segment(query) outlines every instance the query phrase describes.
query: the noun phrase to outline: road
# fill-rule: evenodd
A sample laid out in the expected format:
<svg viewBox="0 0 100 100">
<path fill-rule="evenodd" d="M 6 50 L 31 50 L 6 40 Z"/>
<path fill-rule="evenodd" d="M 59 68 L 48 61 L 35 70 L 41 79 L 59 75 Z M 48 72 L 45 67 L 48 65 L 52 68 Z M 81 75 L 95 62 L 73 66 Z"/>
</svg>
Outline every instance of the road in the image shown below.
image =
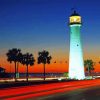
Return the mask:
<svg viewBox="0 0 100 100">
<path fill-rule="evenodd" d="M 86 88 L 78 89 L 68 92 L 61 93 L 49 95 L 48 96 L 44 96 L 36 98 L 35 99 L 36 100 L 100 100 L 100 86 L 95 86 L 97 87 L 92 87 Z M 33 99 L 35 98 L 31 98 L 31 100 L 35 100 Z"/>
<path fill-rule="evenodd" d="M 100 100 L 100 79 L 96 79 L 98 80 L 90 80 L 78 81 L 62 82 L 58 83 L 44 84 L 29 86 L 25 86 L 12 88 L 8 88 L 0 90 L 0 100 L 96 100 Z M 91 99 L 90 98 L 91 96 Z"/>
</svg>

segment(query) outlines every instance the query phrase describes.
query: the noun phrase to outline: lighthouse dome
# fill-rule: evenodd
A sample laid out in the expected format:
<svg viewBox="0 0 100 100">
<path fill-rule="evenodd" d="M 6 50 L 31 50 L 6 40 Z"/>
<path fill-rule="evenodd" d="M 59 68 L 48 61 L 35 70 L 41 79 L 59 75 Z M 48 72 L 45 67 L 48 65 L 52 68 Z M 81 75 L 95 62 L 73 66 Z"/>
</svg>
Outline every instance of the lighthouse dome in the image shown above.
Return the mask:
<svg viewBox="0 0 100 100">
<path fill-rule="evenodd" d="M 74 11 L 70 16 L 80 16 L 75 10 Z"/>
</svg>

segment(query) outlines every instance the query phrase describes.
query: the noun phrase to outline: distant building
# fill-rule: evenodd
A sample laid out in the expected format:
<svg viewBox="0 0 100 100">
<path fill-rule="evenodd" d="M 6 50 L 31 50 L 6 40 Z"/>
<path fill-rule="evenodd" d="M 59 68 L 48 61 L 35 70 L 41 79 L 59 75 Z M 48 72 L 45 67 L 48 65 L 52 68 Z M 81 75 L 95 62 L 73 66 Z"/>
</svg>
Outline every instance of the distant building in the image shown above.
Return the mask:
<svg viewBox="0 0 100 100">
<path fill-rule="evenodd" d="M 0 73 L 5 73 L 5 69 L 2 67 L 0 67 Z"/>
<path fill-rule="evenodd" d="M 6 78 L 10 77 L 10 74 L 8 73 L 6 73 L 5 69 L 6 71 L 6 69 L 2 67 L 0 67 L 0 78 Z"/>
</svg>

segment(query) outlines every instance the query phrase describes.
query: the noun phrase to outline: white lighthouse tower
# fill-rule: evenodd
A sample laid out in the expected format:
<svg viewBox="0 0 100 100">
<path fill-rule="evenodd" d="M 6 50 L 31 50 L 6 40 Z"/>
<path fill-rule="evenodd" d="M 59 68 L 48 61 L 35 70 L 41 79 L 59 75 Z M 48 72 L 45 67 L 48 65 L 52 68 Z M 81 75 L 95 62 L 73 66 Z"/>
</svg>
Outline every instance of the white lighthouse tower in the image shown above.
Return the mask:
<svg viewBox="0 0 100 100">
<path fill-rule="evenodd" d="M 80 80 L 85 78 L 84 68 L 83 53 L 81 39 L 80 29 L 82 25 L 81 21 L 81 17 L 75 10 L 69 18 L 70 33 L 70 47 L 69 62 L 69 78 L 72 79 L 76 79 Z"/>
</svg>

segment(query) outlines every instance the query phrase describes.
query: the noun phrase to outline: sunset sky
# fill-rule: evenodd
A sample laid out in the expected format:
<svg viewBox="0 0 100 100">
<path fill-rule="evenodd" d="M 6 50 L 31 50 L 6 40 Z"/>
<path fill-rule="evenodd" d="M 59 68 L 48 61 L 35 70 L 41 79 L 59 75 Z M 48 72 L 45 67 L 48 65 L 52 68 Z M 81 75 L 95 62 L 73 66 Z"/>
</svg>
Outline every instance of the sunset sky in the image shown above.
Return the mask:
<svg viewBox="0 0 100 100">
<path fill-rule="evenodd" d="M 0 0 L 0 66 L 3 66 L 6 70 L 8 72 L 13 72 L 14 70 L 14 65 L 13 63 L 11 64 L 7 62 L 6 52 L 10 49 L 15 48 L 20 48 L 24 54 L 25 53 L 28 52 L 33 54 L 36 60 L 35 65 L 31 67 L 30 68 L 30 72 L 43 72 L 43 66 L 42 64 L 38 65 L 37 62 L 38 51 L 46 50 L 49 51 L 51 56 L 52 56 L 52 60 L 50 65 L 46 65 L 46 72 L 64 72 L 68 71 L 68 67 L 69 49 L 69 28 L 68 24 L 69 20 L 69 16 L 71 15 L 73 6 L 82 17 L 82 25 L 83 25 L 81 30 L 83 45 L 84 56 L 84 60 L 87 59 L 93 59 L 94 62 L 96 62 L 95 69 L 95 71 L 99 71 L 100 73 L 100 64 L 98 63 L 100 60 L 100 0 Z M 21 72 L 25 72 L 26 70 L 26 66 L 22 66 L 20 63 L 19 70 Z"/>
</svg>

